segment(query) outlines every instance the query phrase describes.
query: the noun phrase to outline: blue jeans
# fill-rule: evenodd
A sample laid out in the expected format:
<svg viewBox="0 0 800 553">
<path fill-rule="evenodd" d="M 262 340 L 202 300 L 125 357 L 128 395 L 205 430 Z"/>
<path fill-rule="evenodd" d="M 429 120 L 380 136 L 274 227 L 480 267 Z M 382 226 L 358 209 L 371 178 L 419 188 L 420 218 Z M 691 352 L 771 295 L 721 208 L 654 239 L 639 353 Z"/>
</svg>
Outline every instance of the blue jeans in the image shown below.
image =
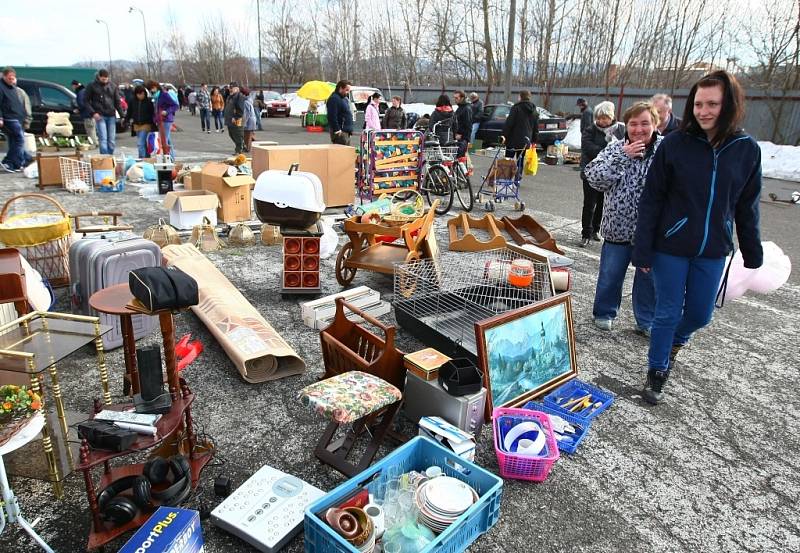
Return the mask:
<svg viewBox="0 0 800 553">
<path fill-rule="evenodd" d="M 212 110 L 216 130 L 224 129 L 223 110 Z"/>
<path fill-rule="evenodd" d="M 174 162 L 175 157 L 175 153 L 171 139 L 171 132 L 172 122 L 163 122 L 164 132 L 164 138 L 166 143 L 169 147 L 170 155 L 171 158 Z M 165 149 L 165 145 L 162 144 L 162 151 L 166 150 Z"/>
<path fill-rule="evenodd" d="M 140 159 L 147 158 L 147 137 L 150 131 L 137 131 L 137 141 L 138 155 Z"/>
<path fill-rule="evenodd" d="M 602 246 L 600 264 L 593 310 L 594 319 L 609 320 L 616 318 L 621 303 L 622 289 L 631 257 L 633 247 L 629 244 L 616 244 L 605 241 Z M 634 315 L 638 328 L 649 330 L 652 326 L 656 302 L 656 295 L 652 275 L 636 269 L 633 282 L 632 301 Z"/>
<path fill-rule="evenodd" d="M 116 116 L 103 116 L 98 120 L 96 122 L 96 130 L 98 138 L 100 154 L 113 154 L 115 149 L 116 127 Z"/>
<path fill-rule="evenodd" d="M 657 297 L 655 315 L 652 326 L 648 361 L 650 369 L 668 370 L 671 346 L 686 344 L 695 331 L 707 325 L 712 318 L 716 297 L 725 263 L 725 258 L 716 259 L 679 257 L 657 252 L 653 256 L 652 271 Z"/>
<path fill-rule="evenodd" d="M 32 159 L 30 155 L 24 150 L 24 131 L 20 122 L 12 119 L 5 119 L 2 129 L 7 139 L 7 153 L 3 161 L 10 169 L 21 169 L 30 163 Z"/>
<path fill-rule="evenodd" d="M 210 109 L 200 107 L 200 113 L 201 127 L 202 131 L 210 130 L 211 121 L 210 114 Z"/>
<path fill-rule="evenodd" d="M 472 126 L 471 134 L 470 139 L 470 143 L 474 143 L 475 141 L 476 134 L 480 125 L 479 121 L 478 123 L 473 123 Z"/>
</svg>

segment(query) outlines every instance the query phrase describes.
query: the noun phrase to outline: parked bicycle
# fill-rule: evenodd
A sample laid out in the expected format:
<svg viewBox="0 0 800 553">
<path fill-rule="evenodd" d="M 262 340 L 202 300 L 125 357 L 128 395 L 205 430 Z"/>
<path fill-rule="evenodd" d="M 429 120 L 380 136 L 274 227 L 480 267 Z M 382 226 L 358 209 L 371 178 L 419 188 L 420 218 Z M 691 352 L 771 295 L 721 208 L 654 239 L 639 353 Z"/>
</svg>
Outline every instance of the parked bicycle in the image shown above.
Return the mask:
<svg viewBox="0 0 800 553">
<path fill-rule="evenodd" d="M 437 131 L 438 125 L 447 121 L 441 121 L 436 123 L 427 135 L 424 145 L 421 185 L 420 189 L 430 206 L 435 198 L 440 200 L 439 207 L 435 210 L 438 215 L 446 214 L 452 206 L 454 194 L 458 197 L 459 202 L 465 211 L 471 211 L 473 207 L 473 194 L 466 164 L 466 156 L 459 157 L 459 142 L 449 140 L 443 145 Z M 449 131 L 446 138 L 449 138 Z"/>
</svg>

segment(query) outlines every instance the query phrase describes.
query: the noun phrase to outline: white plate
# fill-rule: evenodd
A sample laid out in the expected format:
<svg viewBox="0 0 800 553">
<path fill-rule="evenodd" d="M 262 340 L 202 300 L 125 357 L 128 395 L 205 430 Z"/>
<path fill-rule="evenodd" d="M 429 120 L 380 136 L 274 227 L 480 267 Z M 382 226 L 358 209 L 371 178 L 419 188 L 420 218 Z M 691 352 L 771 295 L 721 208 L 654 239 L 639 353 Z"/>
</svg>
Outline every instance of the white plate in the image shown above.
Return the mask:
<svg viewBox="0 0 800 553">
<path fill-rule="evenodd" d="M 459 516 L 471 506 L 474 502 L 474 491 L 470 486 L 463 482 L 452 477 L 442 476 L 429 481 L 425 487 L 425 496 L 426 502 L 433 510 L 441 512 L 444 514 Z"/>
</svg>

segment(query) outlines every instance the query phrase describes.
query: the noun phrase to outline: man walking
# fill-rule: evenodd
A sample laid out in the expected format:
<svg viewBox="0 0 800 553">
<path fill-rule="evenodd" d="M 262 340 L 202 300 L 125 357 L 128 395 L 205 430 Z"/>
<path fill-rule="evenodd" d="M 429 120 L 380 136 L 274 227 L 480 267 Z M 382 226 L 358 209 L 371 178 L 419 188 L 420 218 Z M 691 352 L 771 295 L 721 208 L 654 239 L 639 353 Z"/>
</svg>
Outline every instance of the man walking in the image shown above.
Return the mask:
<svg viewBox="0 0 800 553">
<path fill-rule="evenodd" d="M 503 133 L 505 140 L 506 151 L 505 156 L 510 159 L 523 155 L 528 146 L 535 146 L 538 139 L 538 112 L 531 99 L 531 93 L 523 89 L 519 94 L 519 101 L 512 107 L 504 124 Z"/>
<path fill-rule="evenodd" d="M 578 98 L 576 104 L 580 110 L 581 115 L 580 120 L 580 128 L 581 134 L 587 128 L 589 128 L 593 123 L 593 110 L 588 105 L 584 98 Z"/>
<path fill-rule="evenodd" d="M 108 70 L 100 69 L 95 80 L 87 86 L 85 101 L 88 108 L 92 112 L 92 116 L 95 121 L 100 150 L 100 154 L 113 154 L 115 149 L 116 127 L 116 113 L 122 113 L 119 92 L 116 85 L 110 82 Z"/>
<path fill-rule="evenodd" d="M 0 128 L 6 137 L 7 145 L 7 153 L 0 165 L 5 172 L 17 172 L 30 163 L 33 158 L 24 150 L 24 122 L 32 116 L 26 107 L 25 97 L 20 93 L 21 89 L 16 86 L 16 71 L 11 67 L 6 67 L 3 71 L 2 79 L 0 83 Z"/>
<path fill-rule="evenodd" d="M 335 91 L 330 95 L 326 102 L 328 123 L 331 141 L 334 144 L 349 145 L 351 136 L 353 131 L 353 117 L 348 98 L 351 88 L 351 82 L 347 80 L 340 80 L 336 85 Z"/>
<path fill-rule="evenodd" d="M 665 136 L 680 127 L 682 121 L 672 113 L 672 98 L 666 94 L 661 93 L 653 96 L 651 100 L 659 115 L 659 122 L 657 128 L 660 135 Z"/>
<path fill-rule="evenodd" d="M 244 133 L 243 120 L 245 108 L 245 97 L 240 91 L 238 83 L 232 82 L 229 86 L 229 94 L 225 104 L 224 113 L 224 120 L 225 124 L 228 128 L 229 135 L 235 146 L 235 153 L 239 154 L 243 152 L 244 144 Z"/>
<path fill-rule="evenodd" d="M 470 138 L 470 143 L 474 144 L 477 132 L 483 119 L 483 114 L 484 108 L 483 103 L 476 92 L 472 92 L 470 95 L 471 108 L 472 112 L 472 128 Z"/>
<path fill-rule="evenodd" d="M 202 131 L 210 134 L 211 114 L 211 100 L 209 91 L 206 83 L 202 83 L 196 97 L 197 104 L 199 107 Z"/>
<path fill-rule="evenodd" d="M 78 112 L 84 124 L 86 134 L 90 138 L 94 145 L 98 144 L 95 121 L 93 117 L 93 113 L 86 103 L 86 87 L 76 80 L 73 80 L 71 84 L 73 92 L 76 94 L 76 101 L 78 108 Z"/>
<path fill-rule="evenodd" d="M 465 155 L 470 139 L 472 132 L 472 107 L 467 103 L 465 91 L 458 90 L 454 94 L 454 100 L 456 101 L 457 107 L 455 114 L 456 123 L 455 138 L 459 143 L 458 156 L 461 157 Z"/>
</svg>

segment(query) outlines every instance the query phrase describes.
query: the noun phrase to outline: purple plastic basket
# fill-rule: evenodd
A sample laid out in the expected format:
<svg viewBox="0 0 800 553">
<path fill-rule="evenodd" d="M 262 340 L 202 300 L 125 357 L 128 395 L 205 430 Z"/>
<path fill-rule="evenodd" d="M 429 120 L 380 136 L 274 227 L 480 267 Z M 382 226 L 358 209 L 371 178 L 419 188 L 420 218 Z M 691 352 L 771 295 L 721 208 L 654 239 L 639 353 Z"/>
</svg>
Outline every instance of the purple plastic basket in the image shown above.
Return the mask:
<svg viewBox="0 0 800 553">
<path fill-rule="evenodd" d="M 543 412 L 517 408 L 494 408 L 493 413 L 493 423 L 494 445 L 502 478 L 508 478 L 541 482 L 546 479 L 553 465 L 560 455 L 557 443 L 548 416 Z M 500 432 L 497 426 L 499 418 L 504 415 L 508 415 L 532 419 L 539 423 L 546 433 L 546 442 L 548 453 L 545 457 L 530 457 L 502 451 L 499 445 Z"/>
</svg>

